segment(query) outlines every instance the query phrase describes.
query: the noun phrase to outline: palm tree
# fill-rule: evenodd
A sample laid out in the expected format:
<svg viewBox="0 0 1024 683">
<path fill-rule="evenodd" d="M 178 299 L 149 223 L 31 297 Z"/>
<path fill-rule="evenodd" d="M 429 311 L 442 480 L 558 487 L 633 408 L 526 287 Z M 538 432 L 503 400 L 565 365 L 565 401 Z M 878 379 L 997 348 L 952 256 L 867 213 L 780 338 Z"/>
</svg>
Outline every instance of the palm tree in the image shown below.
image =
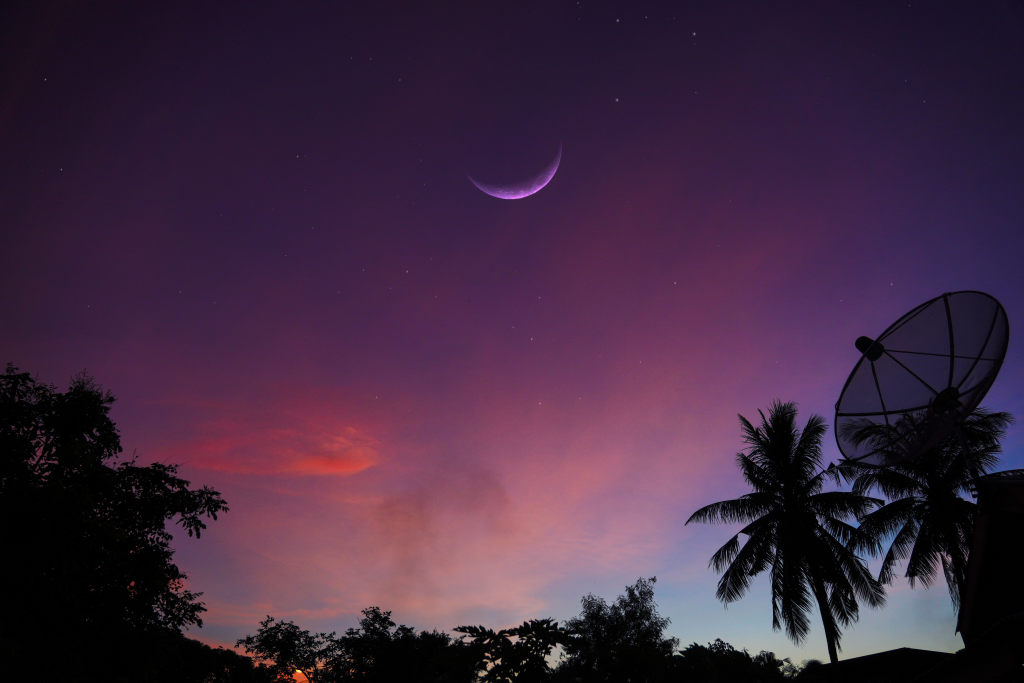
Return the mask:
<svg viewBox="0 0 1024 683">
<path fill-rule="evenodd" d="M 784 627 L 789 638 L 798 644 L 809 634 L 812 600 L 816 602 L 823 622 L 831 662 L 836 663 L 842 628 L 858 620 L 858 598 L 873 607 L 884 605 L 884 588 L 871 574 L 863 560 L 855 555 L 851 543 L 863 544 L 856 529 L 844 520 L 863 516 L 883 502 L 857 493 L 821 490 L 828 481 L 840 483 L 840 469 L 833 467 L 821 470 L 821 441 L 828 428 L 823 417 L 812 414 L 802 432 L 796 426 L 797 405 L 776 400 L 770 407 L 767 419 L 761 411 L 761 424 L 756 427 L 739 415 L 747 451 L 738 453 L 735 459 L 752 491 L 737 499 L 714 503 L 695 512 L 687 522 L 744 523 L 744 527 L 712 556 L 709 566 L 722 573 L 716 595 L 725 604 L 742 598 L 758 574 L 769 571 L 773 606 L 773 629 Z M 741 548 L 739 535 L 748 537 Z"/>
<path fill-rule="evenodd" d="M 961 592 L 966 578 L 967 564 L 977 505 L 967 497 L 976 478 L 985 474 L 998 463 L 1001 450 L 1000 441 L 1014 418 L 1007 412 L 991 412 L 981 407 L 964 420 L 961 426 L 967 449 L 963 448 L 959 435 L 954 433 L 923 454 L 878 470 L 850 464 L 844 467 L 844 477 L 854 480 L 853 492 L 864 496 L 877 489 L 891 502 L 865 516 L 861 523 L 862 535 L 858 537 L 858 549 L 880 550 L 885 540 L 891 539 L 879 573 L 879 581 L 888 584 L 892 582 L 897 564 L 906 560 L 906 576 L 913 588 L 918 580 L 926 587 L 932 584 L 941 565 L 955 610 L 959 610 Z M 874 437 L 878 427 L 866 427 L 855 438 L 866 440 Z"/>
</svg>

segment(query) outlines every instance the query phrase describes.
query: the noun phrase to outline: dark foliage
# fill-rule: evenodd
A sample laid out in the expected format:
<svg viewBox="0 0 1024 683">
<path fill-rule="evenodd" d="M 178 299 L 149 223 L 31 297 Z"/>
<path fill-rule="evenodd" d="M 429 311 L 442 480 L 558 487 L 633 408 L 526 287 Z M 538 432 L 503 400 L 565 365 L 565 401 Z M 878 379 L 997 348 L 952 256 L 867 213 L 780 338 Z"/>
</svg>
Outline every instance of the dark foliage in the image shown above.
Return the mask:
<svg viewBox="0 0 1024 683">
<path fill-rule="evenodd" d="M 564 645 L 564 656 L 556 671 L 556 680 L 589 682 L 620 681 L 630 680 L 636 683 L 644 683 L 665 680 L 669 677 L 673 667 L 672 655 L 679 641 L 666 637 L 663 632 L 671 620 L 659 616 L 654 598 L 655 577 L 648 579 L 639 578 L 634 586 L 627 586 L 625 595 L 621 595 L 610 605 L 602 598 L 589 594 L 582 599 L 582 614 L 565 622 L 566 629 L 574 636 Z"/>
<path fill-rule="evenodd" d="M 7 588 L 0 632 L 0 655 L 12 676 L 23 672 L 36 680 L 108 680 L 124 673 L 132 680 L 154 680 L 137 672 L 154 670 L 154 663 L 182 656 L 189 646 L 180 645 L 178 629 L 191 625 L 200 626 L 203 607 L 198 595 L 183 588 L 186 577 L 174 563 L 166 522 L 173 519 L 192 537 L 206 528 L 203 520 L 227 509 L 218 492 L 208 488 L 192 490 L 171 465 L 137 466 L 134 461 L 116 461 L 121 449 L 118 432 L 108 414 L 114 399 L 84 374 L 75 377 L 64 394 L 9 365 L 0 379 L 0 513 L 5 521 L 5 561 L 0 564 L 0 579 Z"/>
<path fill-rule="evenodd" d="M 377 606 L 363 610 L 358 629 L 348 629 L 342 638 L 333 633 L 312 633 L 301 629 L 292 622 L 278 622 L 268 615 L 256 633 L 238 641 L 238 645 L 257 658 L 268 663 L 268 670 L 281 681 L 291 681 L 293 673 L 299 671 L 312 683 L 358 682 L 363 683 L 402 683 L 409 681 L 428 683 L 472 683 L 483 665 L 484 650 L 482 646 L 463 642 L 438 631 L 416 631 L 408 626 L 395 624 L 390 613 L 381 611 Z"/>
<path fill-rule="evenodd" d="M 729 644 L 717 639 L 705 647 L 694 643 L 680 652 L 675 659 L 677 681 L 689 683 L 727 683 L 738 682 L 761 683 L 773 683 L 786 681 L 795 677 L 800 670 L 787 659 L 778 660 L 773 652 L 763 651 L 753 657 L 745 650 L 736 650 Z"/>
<path fill-rule="evenodd" d="M 257 633 L 238 640 L 236 646 L 243 647 L 247 653 L 268 664 L 268 668 L 279 680 L 291 680 L 293 672 L 301 672 L 310 683 L 319 683 L 330 679 L 328 669 L 332 661 L 337 657 L 339 648 L 334 632 L 313 634 L 287 621 L 278 622 L 269 615 L 261 624 Z"/>
<path fill-rule="evenodd" d="M 858 599 L 876 608 L 884 603 L 884 589 L 852 549 L 864 544 L 860 531 L 845 520 L 860 518 L 882 503 L 859 492 L 823 491 L 827 482 L 840 482 L 840 469 L 832 467 L 822 470 L 821 441 L 828 427 L 823 418 L 813 414 L 802 431 L 796 427 L 796 404 L 775 401 L 756 427 L 740 415 L 741 426 L 748 449 L 736 455 L 736 462 L 753 492 L 734 499 L 709 505 L 695 512 L 687 522 L 740 523 L 746 525 L 710 559 L 710 566 L 723 573 L 718 586 L 718 598 L 727 604 L 744 596 L 756 576 L 767 571 L 771 582 L 774 629 L 784 628 L 792 641 L 801 642 L 810 631 L 809 613 L 816 602 L 822 619 L 831 661 L 836 662 L 842 626 L 848 626 L 859 618 Z M 744 545 L 738 540 L 741 535 L 748 537 Z"/>
<path fill-rule="evenodd" d="M 481 626 L 459 626 L 453 630 L 470 635 L 473 644 L 483 649 L 485 670 L 481 680 L 491 683 L 504 683 L 514 681 L 529 683 L 548 680 L 551 672 L 546 659 L 555 647 L 569 643 L 569 634 L 551 619 L 525 621 L 521 626 L 496 632 Z"/>
<path fill-rule="evenodd" d="M 277 678 L 267 667 L 255 665 L 252 660 L 233 651 L 222 648 L 214 648 L 171 630 L 161 630 L 144 645 L 149 656 L 141 670 L 116 672 L 111 672 L 110 681 L 148 681 L 173 683 L 273 683 Z"/>
<path fill-rule="evenodd" d="M 5 662 L 0 672 L 11 677 L 0 679 L 51 682 L 103 681 L 103 683 L 273 683 L 279 679 L 264 666 L 255 665 L 252 660 L 231 650 L 211 647 L 171 629 L 124 630 L 118 634 L 116 648 L 109 647 L 103 652 L 113 658 L 95 665 L 67 660 L 63 653 L 52 652 L 51 658 L 58 656 L 67 663 L 59 671 L 44 660 L 33 660 L 30 673 L 21 674 L 29 668 L 14 668 L 12 662 Z M 94 643 L 103 643 L 103 637 L 89 640 Z"/>
<path fill-rule="evenodd" d="M 590 594 L 583 599 L 584 611 L 561 628 L 552 619 L 530 620 L 515 628 L 496 631 L 480 626 L 460 626 L 454 630 L 470 636 L 469 643 L 438 631 L 426 632 L 395 624 L 390 613 L 373 606 L 364 611 L 358 628 L 347 630 L 344 636 L 304 631 L 291 622 L 279 622 L 268 616 L 256 633 L 237 642 L 267 666 L 253 670 L 259 679 L 241 678 L 237 680 L 292 681 L 297 670 L 312 683 L 541 683 L 589 683 L 596 680 L 611 683 L 779 683 L 795 678 L 802 669 L 765 651 L 752 655 L 719 640 L 704 646 L 694 644 L 676 653 L 677 640 L 663 636 L 668 620 L 658 616 L 653 598 L 653 579 L 640 579 L 611 605 Z M 564 649 L 560 663 L 553 670 L 549 664 L 556 647 Z M 805 666 L 821 664 L 813 660 Z"/>
<path fill-rule="evenodd" d="M 932 584 L 940 566 L 945 577 L 954 609 L 959 609 L 961 591 L 966 578 L 967 565 L 977 505 L 970 499 L 971 486 L 974 479 L 987 473 L 998 463 L 1002 438 L 1014 419 L 1009 413 L 988 411 L 982 407 L 966 418 L 962 426 L 963 435 L 969 449 L 965 451 L 957 434 L 952 434 L 929 451 L 886 468 L 872 469 L 852 464 L 844 466 L 844 477 L 854 480 L 853 492 L 860 495 L 879 490 L 891 502 L 862 518 L 858 549 L 879 554 L 886 541 L 890 544 L 884 555 L 879 577 L 881 583 L 892 583 L 898 563 L 906 562 L 905 576 L 913 587 L 918 580 L 926 587 Z M 871 425 L 852 430 L 851 437 L 860 441 L 901 444 L 906 440 L 889 437 L 883 426 Z"/>
<path fill-rule="evenodd" d="M 436 631 L 416 631 L 411 627 L 396 624 L 391 618 L 391 612 L 372 607 L 362 611 L 363 616 L 357 629 L 348 629 L 340 643 L 340 657 L 332 664 L 335 680 L 372 683 L 386 683 L 415 680 L 427 683 L 469 683 L 475 680 L 483 657 L 482 647 L 452 638 L 449 634 Z"/>
</svg>

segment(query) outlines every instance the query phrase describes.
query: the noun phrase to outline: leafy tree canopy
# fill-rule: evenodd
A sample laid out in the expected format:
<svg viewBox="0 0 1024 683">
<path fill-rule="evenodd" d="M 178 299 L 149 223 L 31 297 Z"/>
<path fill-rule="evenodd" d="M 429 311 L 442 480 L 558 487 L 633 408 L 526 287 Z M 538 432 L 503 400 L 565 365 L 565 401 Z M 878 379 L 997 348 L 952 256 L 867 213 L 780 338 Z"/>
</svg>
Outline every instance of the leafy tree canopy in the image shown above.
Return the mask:
<svg viewBox="0 0 1024 683">
<path fill-rule="evenodd" d="M 413 628 L 397 624 L 392 620 L 390 611 L 381 611 L 379 607 L 371 607 L 362 611 L 363 616 L 357 628 L 347 630 L 340 643 L 340 658 L 333 666 L 338 680 L 371 683 L 385 683 L 415 680 L 427 682 L 468 683 L 475 681 L 483 660 L 483 649 L 436 630 L 416 632 Z"/>
<path fill-rule="evenodd" d="M 311 633 L 288 621 L 279 622 L 269 616 L 261 624 L 257 633 L 239 640 L 237 646 L 245 648 L 246 652 L 269 664 L 268 669 L 281 681 L 292 681 L 294 673 L 299 672 L 311 683 L 357 682 L 364 683 L 396 683 L 408 681 L 421 681 L 425 683 L 472 683 L 483 664 L 483 648 L 466 643 L 438 631 L 422 631 L 418 633 L 411 627 L 396 624 L 391 618 L 391 612 L 371 607 L 364 610 L 358 628 L 349 628 L 341 638 L 334 633 Z"/>
<path fill-rule="evenodd" d="M 481 626 L 459 626 L 453 630 L 469 635 L 473 643 L 483 648 L 486 668 L 481 680 L 490 683 L 510 683 L 514 681 L 529 683 L 547 680 L 550 674 L 547 658 L 557 645 L 566 646 L 570 641 L 568 632 L 551 619 L 525 621 L 521 626 L 496 632 Z"/>
<path fill-rule="evenodd" d="M 730 683 L 738 681 L 753 683 L 779 683 L 796 677 L 801 668 L 792 664 L 789 659 L 779 660 L 773 652 L 764 651 L 752 656 L 745 650 L 737 650 L 730 644 L 717 639 L 713 643 L 703 646 L 693 643 L 678 654 L 676 658 L 676 668 L 678 680 L 690 683 Z"/>
<path fill-rule="evenodd" d="M 300 628 L 290 621 L 277 622 L 274 618 L 268 615 L 255 635 L 249 635 L 239 640 L 236 645 L 260 660 L 270 662 L 269 669 L 281 680 L 290 680 L 294 672 L 301 672 L 310 683 L 318 683 L 329 679 L 326 670 L 337 655 L 339 649 L 334 632 L 313 634 Z"/>
<path fill-rule="evenodd" d="M 0 377 L 0 513 L 6 521 L 5 553 L 18 561 L 0 563 L 0 578 L 8 589 L 0 638 L 3 658 L 39 676 L 49 670 L 54 678 L 73 661 L 77 680 L 90 680 L 91 672 L 109 668 L 110 656 L 126 664 L 144 658 L 141 634 L 201 625 L 202 602 L 185 587 L 186 575 L 173 563 L 172 537 L 165 525 L 172 520 L 196 538 L 206 528 L 204 520 L 228 509 L 220 494 L 211 488 L 191 489 L 189 482 L 178 477 L 176 466 L 157 463 L 142 468 L 133 460 L 117 460 L 122 450 L 118 432 L 108 413 L 115 399 L 84 373 L 76 376 L 63 394 L 9 365 Z M 52 642 L 61 642 L 55 657 Z"/>
<path fill-rule="evenodd" d="M 574 637 L 565 644 L 563 661 L 559 665 L 559 677 L 567 680 L 602 681 L 632 680 L 638 682 L 660 680 L 672 665 L 671 657 L 679 641 L 663 634 L 671 620 L 658 614 L 654 596 L 655 576 L 648 579 L 641 578 L 632 586 L 627 586 L 625 595 L 621 595 L 610 605 L 603 598 L 590 594 L 582 598 L 582 614 L 566 621 L 566 628 Z"/>
</svg>

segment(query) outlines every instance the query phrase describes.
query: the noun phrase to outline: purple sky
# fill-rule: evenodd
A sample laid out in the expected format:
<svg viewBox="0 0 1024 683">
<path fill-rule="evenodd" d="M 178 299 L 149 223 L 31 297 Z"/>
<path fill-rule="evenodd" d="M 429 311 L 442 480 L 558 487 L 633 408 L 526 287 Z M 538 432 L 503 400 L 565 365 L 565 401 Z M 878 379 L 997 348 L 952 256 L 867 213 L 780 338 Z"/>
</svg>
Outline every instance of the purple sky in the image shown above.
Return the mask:
<svg viewBox="0 0 1024 683">
<path fill-rule="evenodd" d="M 985 406 L 1024 415 L 1024 358 L 1013 330 L 1024 314 L 1024 6 L 995 0 L 983 3 L 369 3 L 189 4 L 8 3 L 0 13 L 0 358 L 61 386 L 84 367 L 119 397 L 113 413 L 128 453 L 182 464 L 185 478 L 220 489 L 232 509 L 198 541 L 179 537 L 177 559 L 209 607 L 200 639 L 231 644 L 269 614 L 315 629 L 344 630 L 371 604 L 393 610 L 396 620 L 425 629 L 475 622 L 501 628 L 529 618 L 574 616 L 587 591 L 612 599 L 640 576 L 657 576 L 656 599 L 683 644 L 717 639 L 795 659 L 827 658 L 819 624 L 802 648 L 772 630 L 766 580 L 726 611 L 716 600 L 708 558 L 735 530 L 682 524 L 697 507 L 746 492 L 732 458 L 741 445 L 737 420 L 781 397 L 828 418 L 858 354 L 853 339 L 878 334 L 905 311 L 947 290 L 982 289 L 1002 301 L 1011 322 L 1010 354 Z M 903 646 L 952 651 L 962 646 L 942 579 L 929 591 L 894 584 L 885 610 L 865 613 L 842 641 L 845 657 Z M 562 145 L 561 167 L 549 185 L 532 197 L 508 202 L 480 193 L 466 175 L 500 184 L 525 179 L 549 163 Z M 1024 467 L 1020 426 L 1007 437 L 1005 467 Z M 826 457 L 839 457 L 830 433 Z"/>
</svg>

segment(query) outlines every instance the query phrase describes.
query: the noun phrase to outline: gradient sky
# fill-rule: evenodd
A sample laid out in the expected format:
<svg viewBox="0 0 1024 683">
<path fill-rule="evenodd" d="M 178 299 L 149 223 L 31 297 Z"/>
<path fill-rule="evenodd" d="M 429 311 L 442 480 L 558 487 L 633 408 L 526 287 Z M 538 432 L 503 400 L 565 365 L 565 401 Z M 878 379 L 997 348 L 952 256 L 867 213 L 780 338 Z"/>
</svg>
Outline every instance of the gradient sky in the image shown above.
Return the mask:
<svg viewBox="0 0 1024 683">
<path fill-rule="evenodd" d="M 697 507 L 747 492 L 732 459 L 741 445 L 736 414 L 753 416 L 777 397 L 828 417 L 857 356 L 855 337 L 876 335 L 908 309 L 946 291 L 981 289 L 1002 300 L 1013 330 L 1024 317 L 1024 8 L 1020 2 L 904 3 L 486 2 L 439 3 L 5 3 L 0 17 L 0 358 L 61 386 L 84 367 L 119 398 L 113 411 L 127 454 L 181 464 L 184 478 L 220 489 L 231 509 L 198 541 L 176 534 L 177 560 L 209 607 L 199 639 L 230 645 L 270 613 L 311 629 L 344 630 L 371 604 L 420 629 L 480 623 L 499 629 L 530 618 L 574 616 L 588 591 L 612 599 L 640 576 L 657 576 L 656 599 L 683 644 L 717 639 L 795 659 L 828 658 L 819 622 L 802 648 L 772 630 L 766 579 L 726 611 L 717 600 L 708 558 L 736 529 L 683 524 Z M 942 579 L 930 591 L 894 584 L 885 610 L 868 611 L 842 641 L 845 657 L 904 646 L 950 651 L 963 647 Z M 1013 332 L 1007 361 L 985 405 L 1024 416 L 1024 353 Z M 496 184 L 528 177 L 552 161 L 561 143 L 562 163 L 551 184 L 532 197 L 508 202 L 480 193 L 466 175 Z M 1006 439 L 1005 467 L 1024 467 L 1024 427 Z M 839 458 L 830 432 L 825 455 Z"/>
</svg>

